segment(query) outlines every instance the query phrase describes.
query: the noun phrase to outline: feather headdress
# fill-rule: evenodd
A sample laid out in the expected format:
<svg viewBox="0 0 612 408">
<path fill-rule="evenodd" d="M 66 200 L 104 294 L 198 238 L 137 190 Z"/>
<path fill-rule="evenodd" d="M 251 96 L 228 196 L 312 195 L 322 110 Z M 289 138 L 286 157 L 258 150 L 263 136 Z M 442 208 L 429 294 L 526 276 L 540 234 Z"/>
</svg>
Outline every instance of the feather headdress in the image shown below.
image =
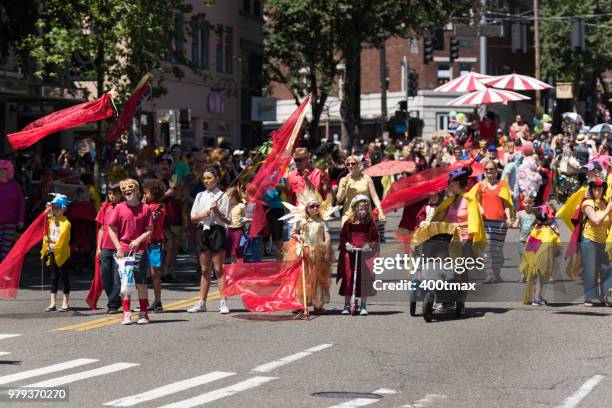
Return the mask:
<svg viewBox="0 0 612 408">
<path fill-rule="evenodd" d="M 332 206 L 332 195 L 329 193 L 324 201 L 318 191 L 307 190 L 302 194 L 298 194 L 298 205 L 293 205 L 284 201 L 283 204 L 290 212 L 278 220 L 288 220 L 292 223 L 301 222 L 305 222 L 307 217 L 307 208 L 309 204 L 315 203 L 320 205 L 320 216 L 323 221 L 328 221 L 335 217 L 335 214 L 342 206 Z"/>
</svg>

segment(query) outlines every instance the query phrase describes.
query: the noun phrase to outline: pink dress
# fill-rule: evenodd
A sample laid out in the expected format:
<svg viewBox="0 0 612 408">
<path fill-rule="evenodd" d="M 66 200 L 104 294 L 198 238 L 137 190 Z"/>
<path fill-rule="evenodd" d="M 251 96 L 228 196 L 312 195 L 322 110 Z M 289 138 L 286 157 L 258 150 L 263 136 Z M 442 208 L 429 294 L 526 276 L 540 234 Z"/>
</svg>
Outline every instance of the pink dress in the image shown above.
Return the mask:
<svg viewBox="0 0 612 408">
<path fill-rule="evenodd" d="M 459 195 L 449 207 L 447 212 L 447 216 L 448 222 L 453 223 L 466 223 L 468 219 L 467 200 L 463 197 Z M 464 242 L 470 239 L 470 236 L 467 225 L 461 227 L 461 237 Z"/>
</svg>

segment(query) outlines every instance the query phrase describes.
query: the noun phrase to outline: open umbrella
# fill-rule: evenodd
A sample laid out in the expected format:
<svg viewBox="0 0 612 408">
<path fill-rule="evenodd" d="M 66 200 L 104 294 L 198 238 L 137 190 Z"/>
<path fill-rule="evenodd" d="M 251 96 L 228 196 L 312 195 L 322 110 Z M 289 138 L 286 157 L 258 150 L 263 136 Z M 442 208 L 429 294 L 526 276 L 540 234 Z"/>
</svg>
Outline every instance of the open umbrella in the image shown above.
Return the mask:
<svg viewBox="0 0 612 408">
<path fill-rule="evenodd" d="M 467 106 L 465 105 L 473 106 L 485 104 L 492 104 L 531 99 L 528 97 L 511 91 L 488 88 L 484 90 L 472 92 L 454 99 L 447 103 L 446 105 L 459 106 Z"/>
<path fill-rule="evenodd" d="M 416 167 L 414 162 L 412 161 L 385 160 L 364 170 L 363 173 L 371 177 L 375 177 L 391 175 L 397 174 L 405 172 L 413 172 Z"/>
<path fill-rule="evenodd" d="M 486 85 L 481 81 L 485 79 L 492 78 L 491 76 L 481 74 L 474 72 L 470 72 L 470 73 L 463 75 L 448 82 L 444 84 L 433 90 L 435 92 L 468 92 L 482 90 L 486 90 Z"/>
<path fill-rule="evenodd" d="M 516 74 L 512 74 L 504 75 L 481 79 L 481 82 L 487 85 L 487 86 L 500 89 L 520 91 L 529 90 L 543 90 L 551 88 L 551 86 L 535 78 L 529 76 Z"/>
<path fill-rule="evenodd" d="M 612 125 L 604 123 L 600 124 L 598 124 L 592 127 L 589 131 L 589 133 L 600 134 L 604 133 L 608 133 L 612 134 Z"/>
</svg>

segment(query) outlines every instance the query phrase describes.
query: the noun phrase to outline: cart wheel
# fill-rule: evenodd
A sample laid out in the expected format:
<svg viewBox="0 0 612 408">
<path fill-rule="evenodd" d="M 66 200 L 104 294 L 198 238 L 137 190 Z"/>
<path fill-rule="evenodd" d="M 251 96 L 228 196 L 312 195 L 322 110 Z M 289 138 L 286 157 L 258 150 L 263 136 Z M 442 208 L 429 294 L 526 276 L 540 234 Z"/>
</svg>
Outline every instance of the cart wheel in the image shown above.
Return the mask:
<svg viewBox="0 0 612 408">
<path fill-rule="evenodd" d="M 416 316 L 416 302 L 410 302 L 410 315 L 412 316 Z"/>
<path fill-rule="evenodd" d="M 463 314 L 465 310 L 465 302 L 461 301 L 457 301 L 456 304 L 456 311 L 455 309 L 456 317 L 458 318 L 462 317 Z"/>
<path fill-rule="evenodd" d="M 435 294 L 432 292 L 427 292 L 424 298 L 422 306 L 423 313 L 423 317 L 426 322 L 430 322 L 433 320 L 434 314 L 434 307 L 433 309 L 435 298 Z"/>
</svg>

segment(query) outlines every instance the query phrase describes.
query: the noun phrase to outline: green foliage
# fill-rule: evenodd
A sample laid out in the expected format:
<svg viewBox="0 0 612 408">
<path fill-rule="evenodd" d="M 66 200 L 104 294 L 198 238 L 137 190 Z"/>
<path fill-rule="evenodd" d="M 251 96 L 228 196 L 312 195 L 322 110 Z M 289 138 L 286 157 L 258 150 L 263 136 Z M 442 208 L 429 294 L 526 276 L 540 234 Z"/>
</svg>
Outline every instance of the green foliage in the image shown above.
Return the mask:
<svg viewBox="0 0 612 408">
<path fill-rule="evenodd" d="M 34 25 L 37 18 L 37 0 L 3 0 L 0 4 L 0 63 L 4 62 L 7 58 L 12 47 L 26 36 L 34 31 Z"/>
<path fill-rule="evenodd" d="M 578 52 L 571 49 L 571 19 L 545 19 L 549 17 L 557 17 L 609 13 L 612 8 L 612 0 L 583 0 L 579 1 L 561 0 L 549 0 L 543 2 L 540 13 L 541 19 L 541 31 L 542 51 L 541 56 L 542 78 L 553 78 L 557 81 L 574 82 L 578 87 L 581 83 L 591 90 L 596 78 L 612 66 L 612 24 L 609 16 L 585 19 L 585 35 L 586 51 Z"/>
<path fill-rule="evenodd" d="M 180 65 L 201 73 L 199 67 L 191 63 L 182 52 L 176 52 L 173 58 L 174 65 L 164 63 L 168 56 L 173 39 L 177 42 L 184 41 L 185 32 L 178 32 L 174 18 L 175 14 L 191 12 L 192 7 L 182 0 L 42 0 L 40 16 L 35 23 L 39 32 L 30 34 L 19 45 L 19 49 L 26 52 L 34 59 L 37 69 L 33 74 L 40 79 L 57 79 L 70 75 L 99 81 L 98 95 L 111 88 L 118 92 L 120 102 L 125 99 L 144 74 L 155 70 L 161 74 L 160 81 L 153 94 L 163 93 L 161 83 L 164 73 L 171 72 L 180 78 L 183 74 Z"/>
</svg>

